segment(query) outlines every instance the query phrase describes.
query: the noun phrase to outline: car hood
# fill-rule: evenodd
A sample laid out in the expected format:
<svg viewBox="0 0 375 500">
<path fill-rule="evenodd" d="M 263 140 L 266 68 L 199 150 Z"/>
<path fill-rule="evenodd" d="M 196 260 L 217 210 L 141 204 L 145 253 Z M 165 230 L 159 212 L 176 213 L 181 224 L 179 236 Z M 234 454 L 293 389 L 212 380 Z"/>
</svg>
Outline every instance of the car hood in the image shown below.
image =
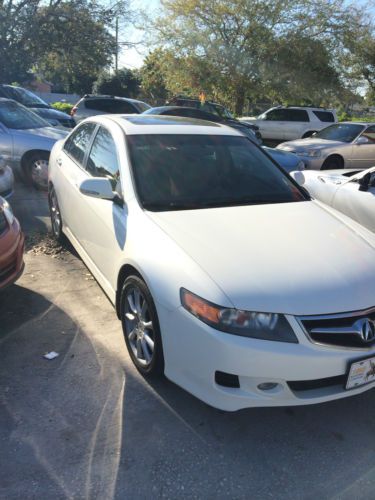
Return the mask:
<svg viewBox="0 0 375 500">
<path fill-rule="evenodd" d="M 290 152 L 279 149 L 271 148 L 265 146 L 261 147 L 278 163 L 285 169 L 289 171 L 296 169 L 301 159 L 294 154 Z"/>
<path fill-rule="evenodd" d="M 235 307 L 239 309 L 300 315 L 337 313 L 365 309 L 375 305 L 375 235 L 355 223 L 350 223 L 348 218 L 316 201 L 305 202 L 168 212 L 147 212 L 153 221 L 179 245 L 211 278 L 222 290 Z M 210 300 L 208 290 L 206 299 Z"/>
<path fill-rule="evenodd" d="M 12 130 L 12 134 L 19 137 L 26 136 L 30 137 L 34 136 L 36 138 L 48 139 L 52 141 L 56 141 L 65 138 L 69 132 L 61 129 L 55 128 L 57 127 L 45 127 L 32 129 L 16 130 Z"/>
<path fill-rule="evenodd" d="M 304 151 L 308 149 L 320 149 L 331 148 L 346 145 L 346 143 L 341 142 L 337 141 L 327 140 L 316 138 L 307 138 L 291 141 L 286 142 L 278 145 L 277 149 L 293 152 Z"/>
</svg>

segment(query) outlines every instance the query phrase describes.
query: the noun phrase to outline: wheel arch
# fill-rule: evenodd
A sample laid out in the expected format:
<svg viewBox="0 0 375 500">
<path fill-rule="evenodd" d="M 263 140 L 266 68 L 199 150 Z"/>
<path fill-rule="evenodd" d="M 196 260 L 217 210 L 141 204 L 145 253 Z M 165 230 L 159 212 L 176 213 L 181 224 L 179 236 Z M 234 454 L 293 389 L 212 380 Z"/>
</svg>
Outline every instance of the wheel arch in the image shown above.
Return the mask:
<svg viewBox="0 0 375 500">
<path fill-rule="evenodd" d="M 21 158 L 20 162 L 22 170 L 25 171 L 26 167 L 27 167 L 27 163 L 34 155 L 42 153 L 46 155 L 50 156 L 50 151 L 45 149 L 32 149 L 27 151 L 26 151 Z"/>
<path fill-rule="evenodd" d="M 129 263 L 125 263 L 120 269 L 117 280 L 116 296 L 115 301 L 115 305 L 116 313 L 119 319 L 121 319 L 120 310 L 121 291 L 126 278 L 132 275 L 136 275 L 144 281 L 146 282 L 145 278 L 139 270 L 133 265 Z"/>
<path fill-rule="evenodd" d="M 329 154 L 325 159 L 322 165 L 321 169 L 324 170 L 324 165 L 327 165 L 328 161 L 334 159 L 338 159 L 341 164 L 339 168 L 345 168 L 345 161 L 343 156 L 338 153 L 331 153 L 333 154 Z"/>
</svg>

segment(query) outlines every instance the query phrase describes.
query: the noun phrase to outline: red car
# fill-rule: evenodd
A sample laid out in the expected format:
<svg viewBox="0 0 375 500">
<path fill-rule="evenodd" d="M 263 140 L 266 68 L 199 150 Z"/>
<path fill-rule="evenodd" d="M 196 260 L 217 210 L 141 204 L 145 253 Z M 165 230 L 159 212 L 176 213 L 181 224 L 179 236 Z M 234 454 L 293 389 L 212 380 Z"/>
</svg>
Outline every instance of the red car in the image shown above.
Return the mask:
<svg viewBox="0 0 375 500">
<path fill-rule="evenodd" d="M 4 198 L 0 197 L 0 290 L 13 283 L 19 278 L 23 271 L 24 267 L 23 255 L 24 249 L 24 237 L 19 222 L 14 216 L 10 206 Z"/>
</svg>

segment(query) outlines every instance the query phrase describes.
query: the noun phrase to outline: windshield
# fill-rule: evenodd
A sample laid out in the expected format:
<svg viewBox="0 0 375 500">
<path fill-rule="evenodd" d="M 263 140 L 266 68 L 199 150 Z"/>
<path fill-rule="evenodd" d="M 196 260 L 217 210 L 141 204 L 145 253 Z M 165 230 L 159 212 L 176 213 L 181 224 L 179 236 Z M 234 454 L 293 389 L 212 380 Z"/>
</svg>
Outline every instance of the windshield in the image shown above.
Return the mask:
<svg viewBox="0 0 375 500">
<path fill-rule="evenodd" d="M 314 135 L 314 138 L 317 138 L 327 140 L 332 140 L 347 143 L 351 142 L 363 131 L 364 127 L 363 125 L 342 123 L 329 126 Z"/>
<path fill-rule="evenodd" d="M 308 199 L 291 179 L 275 166 L 271 160 L 258 148 L 244 137 L 205 135 L 153 135 L 129 135 L 127 139 L 135 183 L 140 202 L 144 208 L 153 211 L 178 210 L 243 205 L 297 202 Z"/>
<path fill-rule="evenodd" d="M 7 128 L 19 130 L 40 128 L 50 126 L 48 122 L 47 122 L 31 111 L 19 104 L 15 102 L 6 101 L 4 102 L 0 102 L 0 122 L 6 126 Z"/>
<path fill-rule="evenodd" d="M 142 101 L 137 101 L 133 103 L 135 104 L 135 105 L 140 112 L 141 113 L 146 111 L 147 110 L 151 109 L 151 106 L 146 103 Z"/>
<path fill-rule="evenodd" d="M 29 91 L 25 89 L 19 87 L 7 86 L 3 86 L 3 90 L 7 97 L 13 99 L 27 107 L 49 108 L 49 105 L 36 95 Z"/>
<path fill-rule="evenodd" d="M 199 109 L 216 115 L 220 117 L 221 118 L 230 119 L 234 119 L 234 116 L 224 107 L 220 105 L 216 104 L 208 103 L 204 103 L 199 106 Z"/>
</svg>

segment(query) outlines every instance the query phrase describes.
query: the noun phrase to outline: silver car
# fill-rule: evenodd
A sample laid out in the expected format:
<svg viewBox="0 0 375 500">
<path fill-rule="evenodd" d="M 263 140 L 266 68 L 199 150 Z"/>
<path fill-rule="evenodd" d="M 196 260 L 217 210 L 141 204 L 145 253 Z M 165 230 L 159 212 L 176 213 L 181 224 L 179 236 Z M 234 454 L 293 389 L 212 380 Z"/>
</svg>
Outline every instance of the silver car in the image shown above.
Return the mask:
<svg viewBox="0 0 375 500">
<path fill-rule="evenodd" d="M 47 186 L 48 166 L 48 161 L 51 149 L 56 141 L 66 137 L 67 131 L 50 126 L 46 121 L 20 104 L 12 100 L 0 98 L 0 156 L 5 160 L 6 164 L 11 166 L 15 172 L 17 172 L 36 187 L 42 188 Z"/>
<path fill-rule="evenodd" d="M 307 169 L 322 170 L 332 169 L 353 168 L 365 169 L 375 165 L 375 123 L 347 122 L 342 122 L 327 127 L 309 138 L 285 142 L 277 146 L 278 149 L 294 153 L 302 159 Z"/>
<path fill-rule="evenodd" d="M 142 101 L 133 99 L 113 96 L 101 95 L 93 95 L 85 95 L 73 108 L 71 114 L 77 123 L 90 116 L 108 114 L 138 114 L 142 113 L 150 108 L 148 104 Z"/>
</svg>

